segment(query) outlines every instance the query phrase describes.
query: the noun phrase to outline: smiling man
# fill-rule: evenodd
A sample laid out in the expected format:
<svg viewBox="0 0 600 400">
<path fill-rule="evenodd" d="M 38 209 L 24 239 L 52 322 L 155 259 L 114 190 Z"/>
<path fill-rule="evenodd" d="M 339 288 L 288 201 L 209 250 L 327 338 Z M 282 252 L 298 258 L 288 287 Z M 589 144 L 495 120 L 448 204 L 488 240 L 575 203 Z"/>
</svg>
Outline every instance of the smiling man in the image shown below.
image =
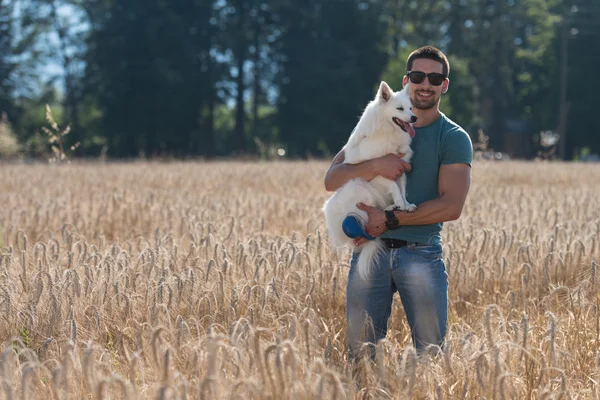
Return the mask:
<svg viewBox="0 0 600 400">
<path fill-rule="evenodd" d="M 403 84 L 410 82 L 410 95 L 414 112 L 418 119 L 414 126 L 416 133 L 411 145 L 414 152 L 410 165 L 400 159 L 401 155 L 392 154 L 358 164 L 344 164 L 344 149 L 336 155 L 325 177 L 325 186 L 328 191 L 335 191 L 351 179 L 358 178 L 369 180 L 380 175 L 394 181 L 407 172 L 407 201 L 418 205 L 413 213 L 398 211 L 388 212 L 364 205 L 357 205 L 368 213 L 367 233 L 374 237 L 379 236 L 386 245 L 386 251 L 377 257 L 370 280 L 364 281 L 357 272 L 358 251 L 352 256 L 348 278 L 346 307 L 350 356 L 355 359 L 365 342 L 372 358 L 375 354 L 373 344 L 385 337 L 395 291 L 399 293 L 411 331 L 413 343 L 419 352 L 430 346 L 443 347 L 447 328 L 448 282 L 445 266 L 442 257 L 441 234 L 443 222 L 459 219 L 468 193 L 473 150 L 469 135 L 458 125 L 443 114 L 439 109 L 440 97 L 448 91 L 450 66 L 446 56 L 436 47 L 426 46 L 413 51 L 407 60 Z M 358 247 L 368 239 L 360 238 L 354 241 Z"/>
</svg>

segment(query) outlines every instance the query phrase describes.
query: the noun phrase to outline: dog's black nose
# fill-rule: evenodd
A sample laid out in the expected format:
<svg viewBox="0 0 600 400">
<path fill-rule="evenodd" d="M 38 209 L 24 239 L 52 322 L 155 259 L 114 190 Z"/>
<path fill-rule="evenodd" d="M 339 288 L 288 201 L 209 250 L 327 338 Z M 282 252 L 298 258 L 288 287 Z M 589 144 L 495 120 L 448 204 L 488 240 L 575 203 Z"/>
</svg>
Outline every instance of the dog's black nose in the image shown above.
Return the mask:
<svg viewBox="0 0 600 400">
<path fill-rule="evenodd" d="M 411 118 L 411 122 L 414 123 L 416 122 L 418 118 L 416 116 L 412 116 Z"/>
</svg>

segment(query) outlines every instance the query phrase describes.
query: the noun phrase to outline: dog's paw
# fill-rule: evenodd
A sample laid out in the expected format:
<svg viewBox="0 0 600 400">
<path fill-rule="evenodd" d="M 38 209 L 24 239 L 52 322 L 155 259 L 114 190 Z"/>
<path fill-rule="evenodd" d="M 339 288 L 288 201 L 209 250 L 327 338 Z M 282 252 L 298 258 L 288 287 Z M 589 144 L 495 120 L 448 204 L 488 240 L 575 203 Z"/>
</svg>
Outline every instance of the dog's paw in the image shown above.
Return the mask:
<svg viewBox="0 0 600 400">
<path fill-rule="evenodd" d="M 393 204 L 384 209 L 384 211 L 400 211 L 404 209 L 404 207 Z"/>
<path fill-rule="evenodd" d="M 414 212 L 417 208 L 418 207 L 414 204 L 407 203 L 407 204 L 405 208 L 406 211 L 410 212 Z"/>
</svg>

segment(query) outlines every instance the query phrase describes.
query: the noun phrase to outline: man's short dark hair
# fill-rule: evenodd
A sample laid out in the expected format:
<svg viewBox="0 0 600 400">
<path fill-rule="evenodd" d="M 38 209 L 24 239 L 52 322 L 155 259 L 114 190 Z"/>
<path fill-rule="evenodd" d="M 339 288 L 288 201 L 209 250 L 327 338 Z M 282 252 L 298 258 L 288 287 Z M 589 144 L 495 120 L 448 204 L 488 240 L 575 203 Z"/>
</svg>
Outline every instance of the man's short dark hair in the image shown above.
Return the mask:
<svg viewBox="0 0 600 400">
<path fill-rule="evenodd" d="M 428 59 L 440 62 L 443 67 L 443 74 L 448 76 L 450 71 L 449 61 L 442 51 L 432 46 L 424 46 L 413 51 L 409 56 L 407 60 L 406 67 L 407 71 L 411 71 L 413 64 L 414 60 L 419 59 Z"/>
</svg>

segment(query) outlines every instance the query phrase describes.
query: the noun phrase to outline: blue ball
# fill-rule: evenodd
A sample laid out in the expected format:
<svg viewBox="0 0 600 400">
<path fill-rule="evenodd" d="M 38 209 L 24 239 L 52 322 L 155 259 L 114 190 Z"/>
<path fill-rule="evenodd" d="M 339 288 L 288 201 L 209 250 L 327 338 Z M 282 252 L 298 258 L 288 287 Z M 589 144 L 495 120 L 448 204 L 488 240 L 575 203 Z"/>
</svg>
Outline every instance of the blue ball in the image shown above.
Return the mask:
<svg viewBox="0 0 600 400">
<path fill-rule="evenodd" d="M 342 228 L 344 233 L 351 239 L 355 239 L 359 237 L 364 237 L 369 240 L 374 240 L 375 238 L 366 233 L 362 225 L 358 219 L 356 215 L 348 215 L 344 220 L 342 224 Z"/>
</svg>

